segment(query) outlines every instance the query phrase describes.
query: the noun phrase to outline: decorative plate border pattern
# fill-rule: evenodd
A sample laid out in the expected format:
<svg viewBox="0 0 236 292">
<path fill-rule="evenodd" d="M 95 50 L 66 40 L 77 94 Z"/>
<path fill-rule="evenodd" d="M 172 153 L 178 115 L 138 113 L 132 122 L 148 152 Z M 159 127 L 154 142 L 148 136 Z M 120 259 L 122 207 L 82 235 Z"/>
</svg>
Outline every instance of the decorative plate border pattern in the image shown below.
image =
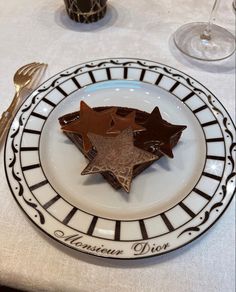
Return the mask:
<svg viewBox="0 0 236 292">
<path fill-rule="evenodd" d="M 71 247 L 84 252 L 100 256 L 124 259 L 137 258 L 162 254 L 182 246 L 199 236 L 217 220 L 226 208 L 233 197 L 235 190 L 234 154 L 236 147 L 234 134 L 235 130 L 233 123 L 225 110 L 218 100 L 204 87 L 196 81 L 185 74 L 168 66 L 146 60 L 126 59 L 107 60 L 107 59 L 79 65 L 68 69 L 58 74 L 47 81 L 34 92 L 26 101 L 18 112 L 10 130 L 5 150 L 5 167 L 9 185 L 14 196 L 21 207 L 35 224 L 55 239 Z M 42 206 L 34 192 L 46 185 L 50 185 L 46 177 L 32 185 L 28 185 L 25 175 L 28 171 L 41 168 L 40 157 L 38 162 L 21 166 L 21 156 L 22 152 L 38 153 L 40 148 L 40 136 L 47 118 L 56 106 L 69 95 L 83 87 L 95 83 L 116 79 L 121 80 L 135 80 L 152 84 L 168 91 L 187 105 L 199 122 L 205 135 L 207 153 L 205 167 L 208 160 L 214 160 L 222 162 L 222 176 L 217 176 L 204 169 L 199 181 L 190 194 L 170 210 L 177 206 L 190 218 L 183 224 L 176 227 L 170 218 L 168 211 L 149 218 L 141 218 L 137 220 L 115 220 L 104 218 L 80 210 L 66 202 L 71 207 L 64 218 L 59 218 L 48 210 L 55 203 L 62 198 L 57 193 Z M 185 202 L 186 198 L 193 192 L 205 199 L 206 203 L 196 215 Z M 88 225 L 85 231 L 70 225 L 70 221 L 79 211 L 87 215 Z M 110 238 L 102 238 L 96 234 L 96 225 L 107 226 L 115 231 Z M 211 183 L 215 182 L 215 187 L 211 195 L 205 192 L 198 186 L 203 176 Z M 151 236 L 149 234 L 150 230 L 149 226 L 150 220 L 154 220 L 150 226 L 155 222 L 166 227 L 162 233 Z M 30 135 L 39 139 L 36 145 L 22 146 L 23 135 Z M 133 238 L 122 238 L 122 229 L 133 228 L 139 230 Z M 41 120 L 41 129 L 35 129 L 28 127 L 31 115 Z M 211 143 L 217 143 L 224 155 L 213 155 L 209 150 Z M 214 137 L 208 136 L 207 127 L 218 127 L 221 136 Z M 42 102 L 50 108 L 48 116 L 41 114 L 39 107 Z M 49 219 L 60 225 L 60 229 L 49 231 L 48 224 Z M 185 96 L 178 96 L 177 91 L 179 86 L 184 86 L 188 92 Z M 208 110 L 209 121 L 201 121 L 200 113 Z M 193 108 L 190 102 L 192 98 L 198 99 L 199 107 Z M 75 90 L 67 93 L 67 82 L 72 82 Z M 91 245 L 94 240 L 100 247 Z M 168 83 L 168 88 L 163 88 L 164 83 Z M 170 81 L 162 83 L 166 77 Z M 172 243 L 174 239 L 176 246 Z M 113 247 L 114 243 L 117 247 Z"/>
</svg>

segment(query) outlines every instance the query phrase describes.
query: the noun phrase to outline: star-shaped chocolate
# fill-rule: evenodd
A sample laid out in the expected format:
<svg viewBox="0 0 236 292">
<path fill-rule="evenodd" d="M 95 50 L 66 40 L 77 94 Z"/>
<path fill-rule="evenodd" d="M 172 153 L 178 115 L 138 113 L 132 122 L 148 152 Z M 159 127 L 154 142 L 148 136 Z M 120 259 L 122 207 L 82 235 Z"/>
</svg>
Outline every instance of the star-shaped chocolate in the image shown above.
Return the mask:
<svg viewBox="0 0 236 292">
<path fill-rule="evenodd" d="M 110 134 L 119 133 L 128 128 L 129 127 L 131 127 L 134 132 L 143 131 L 145 130 L 145 128 L 135 122 L 135 118 L 136 112 L 134 111 L 132 111 L 124 117 L 121 116 L 116 114 L 112 114 L 112 118 L 114 123 L 114 125 L 106 132 Z"/>
<path fill-rule="evenodd" d="M 83 175 L 97 173 L 107 172 L 111 172 L 116 178 L 120 184 L 125 190 L 125 191 L 129 193 L 131 184 L 133 171 L 133 167 L 144 163 L 152 161 L 157 159 L 157 156 L 153 154 L 138 148 L 134 146 L 133 141 L 133 132 L 131 128 L 128 128 L 115 137 L 101 136 L 95 134 L 89 133 L 88 135 L 93 145 L 97 149 L 97 154 L 94 158 L 81 173 Z"/>
<path fill-rule="evenodd" d="M 170 157 L 171 158 L 173 158 L 173 155 L 171 143 L 171 138 L 175 135 L 181 133 L 186 127 L 187 126 L 179 125 L 175 125 L 168 123 L 164 120 L 162 118 L 158 107 L 155 107 L 154 109 L 147 120 L 143 125 L 146 129 L 146 131 L 141 132 L 136 136 L 135 141 L 135 145 L 143 149 L 146 149 L 145 145 L 149 143 L 154 145 L 155 144 L 157 145 L 160 152 Z"/>
<path fill-rule="evenodd" d="M 97 112 L 91 108 L 83 101 L 81 101 L 80 106 L 80 118 L 77 120 L 73 121 L 66 125 L 62 126 L 62 130 L 66 132 L 70 132 L 79 134 L 82 136 L 83 142 L 83 147 L 86 152 L 88 152 L 92 147 L 92 145 L 88 137 L 88 133 L 93 133 L 99 135 L 105 135 L 107 131 L 111 126 L 112 118 L 111 114 L 113 114 L 116 112 L 116 108 L 110 108 L 106 110 L 100 111 L 102 112 Z"/>
</svg>

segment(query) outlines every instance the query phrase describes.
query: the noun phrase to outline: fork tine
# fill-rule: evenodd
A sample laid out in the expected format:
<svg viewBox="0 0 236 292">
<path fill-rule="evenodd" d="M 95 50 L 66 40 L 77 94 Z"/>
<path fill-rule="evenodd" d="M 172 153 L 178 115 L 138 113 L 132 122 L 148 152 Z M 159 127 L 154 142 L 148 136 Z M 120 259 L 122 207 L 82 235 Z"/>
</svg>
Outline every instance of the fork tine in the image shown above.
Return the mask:
<svg viewBox="0 0 236 292">
<path fill-rule="evenodd" d="M 24 75 L 32 76 L 30 75 L 32 75 L 32 71 L 33 73 L 37 71 L 34 69 L 37 69 L 41 67 L 43 65 L 40 63 L 36 63 L 36 64 L 29 67 L 28 66 L 28 70 L 27 68 L 24 72 L 21 73 Z"/>
<path fill-rule="evenodd" d="M 41 64 L 38 65 L 34 67 L 29 69 L 26 74 L 30 77 L 34 74 L 38 72 L 42 69 L 43 65 Z"/>
<path fill-rule="evenodd" d="M 34 62 L 26 65 L 25 65 L 17 70 L 17 73 L 21 73 L 20 74 L 29 68 L 36 65 L 36 64 L 40 64 L 36 62 Z"/>
<path fill-rule="evenodd" d="M 38 65 L 32 67 L 27 70 L 24 74 L 24 75 L 28 74 L 26 75 L 31 76 L 35 73 L 41 68 L 42 68 L 42 64 L 38 64 Z"/>
<path fill-rule="evenodd" d="M 42 77 L 43 76 L 48 65 L 49 64 L 41 63 L 41 67 L 38 68 L 38 72 L 35 73 L 37 73 L 35 77 L 28 85 L 30 87 L 35 87 L 33 88 L 37 87 Z"/>
</svg>

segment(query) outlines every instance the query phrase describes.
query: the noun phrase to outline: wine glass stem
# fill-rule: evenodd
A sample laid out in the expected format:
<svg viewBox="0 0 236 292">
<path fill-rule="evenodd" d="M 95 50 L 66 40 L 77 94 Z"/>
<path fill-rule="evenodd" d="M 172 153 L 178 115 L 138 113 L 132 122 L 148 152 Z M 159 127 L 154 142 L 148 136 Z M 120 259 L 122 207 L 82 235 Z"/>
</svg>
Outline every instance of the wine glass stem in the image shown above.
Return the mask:
<svg viewBox="0 0 236 292">
<path fill-rule="evenodd" d="M 212 8 L 208 22 L 205 29 L 201 35 L 200 38 L 204 40 L 211 40 L 211 32 L 212 24 L 215 19 L 216 14 L 219 4 L 220 0 L 215 0 Z"/>
</svg>

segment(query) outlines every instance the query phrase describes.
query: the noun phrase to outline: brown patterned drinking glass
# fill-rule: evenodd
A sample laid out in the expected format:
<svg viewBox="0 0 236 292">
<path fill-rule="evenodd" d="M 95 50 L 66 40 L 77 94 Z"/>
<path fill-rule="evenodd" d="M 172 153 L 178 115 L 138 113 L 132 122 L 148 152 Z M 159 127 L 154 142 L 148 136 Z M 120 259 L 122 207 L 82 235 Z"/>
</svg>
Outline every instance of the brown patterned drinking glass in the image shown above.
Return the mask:
<svg viewBox="0 0 236 292">
<path fill-rule="evenodd" d="M 95 22 L 104 17 L 104 16 L 106 12 L 106 4 L 107 0 L 64 0 L 67 12 L 70 18 L 76 22 L 87 23 Z"/>
</svg>

